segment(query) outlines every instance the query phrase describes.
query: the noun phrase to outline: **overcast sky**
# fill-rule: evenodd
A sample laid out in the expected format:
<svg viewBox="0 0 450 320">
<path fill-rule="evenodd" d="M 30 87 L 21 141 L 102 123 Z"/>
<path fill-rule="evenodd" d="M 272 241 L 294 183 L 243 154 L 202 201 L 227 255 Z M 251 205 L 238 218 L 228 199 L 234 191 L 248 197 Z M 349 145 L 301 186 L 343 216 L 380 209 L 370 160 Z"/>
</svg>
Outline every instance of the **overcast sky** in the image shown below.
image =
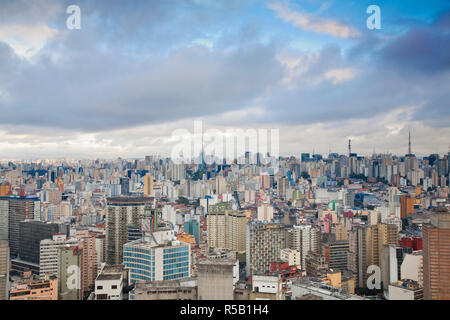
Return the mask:
<svg viewBox="0 0 450 320">
<path fill-rule="evenodd" d="M 419 155 L 448 152 L 450 144 L 450 1 L 376 1 L 381 10 L 381 30 L 368 30 L 366 8 L 375 1 L 327 1 L 177 0 L 145 1 L 91 0 L 0 0 L 0 159 L 143 157 L 150 154 L 169 155 L 176 141 L 171 134 L 179 128 L 193 132 L 193 120 L 202 119 L 205 127 L 224 131 L 230 128 L 255 128 L 278 129 L 280 134 L 280 154 L 297 156 L 302 152 L 347 152 L 348 138 L 352 139 L 353 153 L 370 154 L 374 151 L 401 154 L 407 153 L 408 129 L 412 132 L 413 152 Z M 69 30 L 66 26 L 66 7 L 76 3 L 81 9 L 81 30 Z"/>
</svg>

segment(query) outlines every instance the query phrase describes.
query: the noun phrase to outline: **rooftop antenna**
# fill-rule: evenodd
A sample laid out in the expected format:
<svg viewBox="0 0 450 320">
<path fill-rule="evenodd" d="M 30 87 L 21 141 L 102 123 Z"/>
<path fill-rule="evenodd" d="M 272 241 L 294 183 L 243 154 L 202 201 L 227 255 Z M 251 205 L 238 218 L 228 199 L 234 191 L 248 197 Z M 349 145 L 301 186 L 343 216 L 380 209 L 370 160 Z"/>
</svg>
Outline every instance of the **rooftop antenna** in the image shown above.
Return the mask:
<svg viewBox="0 0 450 320">
<path fill-rule="evenodd" d="M 348 143 L 348 147 L 349 157 L 351 154 L 351 139 L 349 139 Z"/>
<path fill-rule="evenodd" d="M 411 151 L 411 137 L 410 128 L 409 130 L 409 135 L 408 150 L 408 154 L 412 154 Z"/>
</svg>

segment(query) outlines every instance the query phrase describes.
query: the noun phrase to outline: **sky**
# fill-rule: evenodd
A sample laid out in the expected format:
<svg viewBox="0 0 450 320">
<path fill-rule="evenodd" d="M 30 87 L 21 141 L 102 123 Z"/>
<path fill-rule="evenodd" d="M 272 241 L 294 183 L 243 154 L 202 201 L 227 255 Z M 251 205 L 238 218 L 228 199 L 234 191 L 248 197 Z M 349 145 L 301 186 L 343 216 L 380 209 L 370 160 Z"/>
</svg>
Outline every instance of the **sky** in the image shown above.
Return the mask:
<svg viewBox="0 0 450 320">
<path fill-rule="evenodd" d="M 136 1 L 102 0 L 0 0 L 0 159 L 89 158 L 140 158 L 152 154 L 168 156 L 179 141 L 174 133 L 178 130 L 193 132 L 193 120 L 202 120 L 204 128 L 224 132 L 230 128 L 279 130 L 279 150 L 281 155 L 298 155 L 303 152 L 327 154 L 331 152 L 347 153 L 348 138 L 352 140 L 352 151 L 364 155 L 379 153 L 406 154 L 408 145 L 408 132 L 412 131 L 412 152 L 420 156 L 450 151 L 450 2 L 446 0 L 423 1 L 307 0 L 186 0 Z M 81 29 L 68 29 L 66 8 L 76 4 L 81 10 Z M 374 4 L 380 6 L 381 28 L 370 30 L 365 23 L 368 18 L 367 7 Z"/>
</svg>

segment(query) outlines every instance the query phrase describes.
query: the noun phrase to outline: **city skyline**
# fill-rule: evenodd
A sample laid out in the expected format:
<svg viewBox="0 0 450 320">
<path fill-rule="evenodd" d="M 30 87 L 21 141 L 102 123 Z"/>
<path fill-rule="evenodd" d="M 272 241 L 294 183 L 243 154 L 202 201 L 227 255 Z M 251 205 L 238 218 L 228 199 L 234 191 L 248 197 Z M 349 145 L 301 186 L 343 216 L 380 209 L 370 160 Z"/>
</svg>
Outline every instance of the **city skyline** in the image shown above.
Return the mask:
<svg viewBox="0 0 450 320">
<path fill-rule="evenodd" d="M 381 29 L 369 30 L 366 25 L 368 1 L 348 2 L 324 1 L 188 1 L 174 4 L 155 1 L 138 3 L 132 8 L 120 1 L 76 1 L 81 10 L 81 30 L 71 30 L 66 27 L 68 1 L 41 0 L 32 4 L 25 1 L 3 1 L 0 16 L 0 113 L 0 159 L 91 158 L 141 157 L 147 154 L 169 155 L 173 144 L 171 136 L 176 129 L 191 130 L 193 121 L 201 118 L 209 127 L 224 131 L 228 128 L 274 128 L 280 131 L 280 156 L 314 151 L 346 153 L 347 140 L 351 139 L 358 154 L 386 153 L 405 154 L 408 131 L 412 131 L 413 153 L 422 156 L 434 153 L 444 154 L 448 152 L 450 133 L 448 99 L 450 78 L 449 49 L 450 4 L 446 1 L 434 1 L 432 5 L 419 1 L 378 2 L 381 12 Z"/>
<path fill-rule="evenodd" d="M 66 160 L 82 161 L 97 160 L 102 160 L 109 161 L 117 159 L 130 160 L 137 160 L 142 159 L 147 156 L 153 156 L 171 159 L 170 154 L 144 154 L 134 157 L 127 157 L 126 155 L 107 158 L 97 157 L 86 158 L 78 157 L 69 157 L 65 156 L 59 157 L 51 157 L 41 158 L 37 157 L 23 158 L 0 158 L 0 162 L 11 161 L 29 162 L 53 160 L 57 161 Z M 383 155 L 384 156 L 403 157 L 409 154 L 412 154 L 419 158 L 423 158 L 435 154 L 442 156 L 450 153 L 450 145 L 447 151 L 440 153 L 436 152 L 427 154 L 419 154 L 412 152 L 412 139 L 410 133 L 407 146 L 407 151 L 403 153 L 401 151 L 397 153 L 388 150 L 385 152 L 377 151 L 374 146 L 372 152 L 362 153 L 358 152 L 358 150 L 352 149 L 352 153 L 356 154 L 363 157 L 370 157 Z M 304 151 L 298 151 L 293 154 L 284 154 L 280 153 L 278 157 L 283 158 L 292 157 L 301 158 L 302 153 L 306 153 L 311 155 L 319 155 L 328 157 L 333 154 L 348 156 L 349 152 L 348 145 L 347 143 L 347 150 L 342 152 L 332 150 L 330 145 L 328 152 L 322 152 L 313 148 L 312 152 Z M 196 158 L 200 159 L 203 153 L 204 157 L 213 156 L 215 155 L 202 152 L 201 151 L 196 157 L 194 154 L 193 162 Z M 252 152 L 246 151 L 234 159 L 237 160 L 244 157 L 246 153 L 252 154 Z M 259 151 L 253 154 L 261 154 Z M 189 160 L 186 164 L 190 162 Z"/>
<path fill-rule="evenodd" d="M 324 301 L 391 301 L 450 300 L 450 0 L 177 0 L 0 0 L 0 301 L 46 301 L 83 301 L 83 305 L 115 300 L 123 311 L 135 312 L 134 300 L 146 300 L 144 312 L 162 311 L 165 317 L 279 316 L 288 312 L 287 300 L 298 314 L 297 304 Z"/>
</svg>

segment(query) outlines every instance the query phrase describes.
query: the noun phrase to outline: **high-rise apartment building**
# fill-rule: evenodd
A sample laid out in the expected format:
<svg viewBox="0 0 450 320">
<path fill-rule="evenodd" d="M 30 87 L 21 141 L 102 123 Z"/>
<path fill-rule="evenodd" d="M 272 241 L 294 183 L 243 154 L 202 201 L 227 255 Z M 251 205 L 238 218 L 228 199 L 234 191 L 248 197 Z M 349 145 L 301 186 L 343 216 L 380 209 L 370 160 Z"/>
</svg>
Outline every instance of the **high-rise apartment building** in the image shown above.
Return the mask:
<svg viewBox="0 0 450 320">
<path fill-rule="evenodd" d="M 122 195 L 128 196 L 130 193 L 130 179 L 127 177 L 122 177 L 124 178 L 120 178 L 121 194 Z"/>
<path fill-rule="evenodd" d="M 29 196 L 9 196 L 9 197 L 0 197 L 0 221 L 3 221 L 0 231 L 2 235 L 2 238 L 5 238 L 6 226 L 7 225 L 9 246 L 10 248 L 10 254 L 13 258 L 18 256 L 20 243 L 19 230 L 20 222 L 26 220 L 40 220 L 40 201 L 38 198 Z M 7 216 L 7 224 L 5 224 Z"/>
<path fill-rule="evenodd" d="M 323 244 L 323 254 L 328 264 L 330 269 L 333 269 L 333 271 L 340 271 L 347 270 L 348 266 L 348 262 L 349 240 L 341 240 L 339 241 L 332 241 Z"/>
<path fill-rule="evenodd" d="M 358 226 L 353 228 L 349 232 L 349 241 L 348 264 L 348 269 L 355 274 L 356 282 L 356 287 L 362 288 L 366 287 L 367 275 L 367 268 L 370 264 L 368 263 L 367 254 L 367 230 L 368 230 L 367 226 Z"/>
<path fill-rule="evenodd" d="M 9 197 L 0 197 L 0 240 L 4 240 L 8 241 L 9 237 Z"/>
<path fill-rule="evenodd" d="M 260 221 L 265 221 L 270 222 L 273 218 L 274 213 L 274 209 L 273 206 L 268 203 L 264 203 L 257 207 L 257 219 Z"/>
<path fill-rule="evenodd" d="M 143 197 L 116 197 L 116 198 L 107 198 L 106 221 L 106 262 L 111 265 L 116 264 L 121 264 L 123 256 L 123 245 L 128 241 L 127 228 L 128 225 L 140 225 L 140 216 L 144 215 L 144 209 L 148 206 L 152 206 L 152 199 Z"/>
<path fill-rule="evenodd" d="M 383 246 L 386 245 L 394 245 L 398 244 L 398 227 L 393 224 L 389 224 L 382 223 L 368 227 L 367 252 L 368 257 L 367 257 L 369 265 L 375 265 L 381 268 L 381 261 Z"/>
<path fill-rule="evenodd" d="M 216 177 L 216 182 L 215 180 L 216 188 L 216 194 L 220 194 L 228 192 L 227 191 L 226 186 L 226 182 L 225 178 L 221 175 L 220 175 Z"/>
<path fill-rule="evenodd" d="M 56 234 L 50 239 L 45 239 L 40 241 L 39 271 L 40 271 L 39 278 L 44 279 L 46 275 L 58 275 L 60 262 L 59 261 L 59 248 L 65 246 L 74 247 L 79 244 L 80 240 L 75 238 L 67 239 L 66 234 Z"/>
<path fill-rule="evenodd" d="M 277 222 L 263 222 L 255 221 L 247 224 L 247 240 L 246 259 L 247 277 L 257 272 L 270 272 L 270 263 L 280 259 L 280 253 L 282 249 L 286 248 L 286 232 L 284 224 Z"/>
<path fill-rule="evenodd" d="M 290 249 L 296 250 L 300 252 L 300 256 L 301 268 L 305 271 L 306 256 L 309 251 L 316 252 L 320 252 L 321 245 L 320 242 L 321 233 L 319 228 L 313 226 L 308 224 L 303 224 L 301 225 L 296 225 L 292 228 L 288 230 L 288 245 Z"/>
<path fill-rule="evenodd" d="M 243 254 L 246 249 L 246 227 L 247 219 L 245 213 L 239 211 L 231 210 L 231 206 L 227 203 L 220 203 L 216 205 L 210 206 L 207 217 L 207 239 L 208 247 L 220 249 L 225 249 L 236 252 L 239 254 Z"/>
<path fill-rule="evenodd" d="M 431 215 L 429 224 L 423 225 L 422 233 L 423 239 L 423 274 L 424 296 L 424 300 L 450 300 L 450 212 L 444 208 L 436 208 Z"/>
<path fill-rule="evenodd" d="M 4 240 L 0 240 L 0 300 L 8 300 L 9 292 L 9 265 L 10 263 L 9 258 L 10 260 L 8 241 Z"/>
<path fill-rule="evenodd" d="M 94 290 L 95 280 L 97 276 L 98 272 L 97 254 L 96 245 L 96 233 L 91 232 L 87 229 L 76 229 L 76 237 L 81 240 L 80 245 L 82 249 L 81 271 L 81 275 L 83 278 L 81 282 L 83 285 L 81 292 L 83 299 L 86 298 L 89 292 Z"/>
<path fill-rule="evenodd" d="M 402 219 L 406 219 L 410 214 L 414 213 L 414 198 L 404 195 L 400 196 L 400 203 L 401 217 Z"/>
<path fill-rule="evenodd" d="M 171 177 L 172 181 L 180 181 L 185 180 L 186 173 L 185 172 L 185 167 L 184 163 L 173 163 L 173 161 L 170 165 L 170 167 Z"/>
<path fill-rule="evenodd" d="M 381 268 L 381 260 L 383 245 L 394 244 L 398 244 L 398 229 L 396 225 L 379 223 L 381 224 L 369 226 L 359 226 L 352 229 L 349 234 L 349 256 L 348 265 L 349 269 L 355 273 L 357 282 L 357 287 L 366 288 L 368 275 L 367 270 L 369 266 L 374 265 Z"/>
<path fill-rule="evenodd" d="M 144 196 L 148 197 L 149 196 L 153 196 L 153 176 L 149 174 L 146 174 L 143 179 L 144 181 Z"/>
<path fill-rule="evenodd" d="M 263 189 L 267 189 L 271 187 L 271 182 L 270 175 L 266 172 L 264 173 L 263 173 L 259 176 L 259 180 L 260 188 Z"/>
</svg>

